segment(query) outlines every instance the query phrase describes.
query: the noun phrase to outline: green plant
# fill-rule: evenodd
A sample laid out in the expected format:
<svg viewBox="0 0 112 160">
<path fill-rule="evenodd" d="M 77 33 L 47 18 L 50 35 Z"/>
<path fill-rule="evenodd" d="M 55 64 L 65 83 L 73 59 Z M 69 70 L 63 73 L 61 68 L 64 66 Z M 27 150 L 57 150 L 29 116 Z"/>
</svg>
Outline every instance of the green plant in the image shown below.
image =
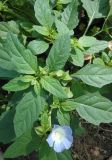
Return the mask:
<svg viewBox="0 0 112 160">
<path fill-rule="evenodd" d="M 49 147 L 46 140 L 55 123 L 61 126 L 70 126 L 73 132 L 73 135 L 80 135 L 84 130 L 81 125 L 81 121 L 79 117 L 95 125 L 99 125 L 101 123 L 108 123 L 112 122 L 112 103 L 107 94 L 111 94 L 112 72 L 112 60 L 111 27 L 110 23 L 112 14 L 111 12 L 112 8 L 111 1 L 105 0 L 101 1 L 97 0 L 39 0 L 33 1 L 29 0 L 19 1 L 6 0 L 8 1 L 0 1 L 1 20 L 0 25 L 0 75 L 1 79 L 5 79 L 5 83 L 2 87 L 11 98 L 8 99 L 8 103 L 0 118 L 0 142 L 5 143 L 3 144 L 11 143 L 4 154 L 4 158 L 15 158 L 24 155 L 24 156 L 29 154 L 34 150 L 39 153 L 39 160 L 47 160 L 52 159 L 59 160 L 63 159 L 72 160 L 71 151 L 65 151 L 61 153 L 56 153 L 53 148 Z M 99 20 L 102 25 L 96 24 Z"/>
</svg>

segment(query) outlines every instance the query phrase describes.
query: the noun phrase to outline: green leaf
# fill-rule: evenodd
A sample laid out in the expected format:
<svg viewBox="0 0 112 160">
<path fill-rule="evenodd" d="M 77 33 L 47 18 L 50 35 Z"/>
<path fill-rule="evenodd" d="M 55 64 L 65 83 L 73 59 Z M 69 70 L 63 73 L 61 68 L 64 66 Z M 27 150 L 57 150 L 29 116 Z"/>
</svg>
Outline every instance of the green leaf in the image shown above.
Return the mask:
<svg viewBox="0 0 112 160">
<path fill-rule="evenodd" d="M 72 2 L 65 8 L 63 13 L 62 14 L 62 19 L 61 19 L 63 23 L 65 23 L 71 31 L 73 29 L 76 28 L 76 26 L 77 26 L 79 22 L 78 15 L 78 8 L 79 2 L 76 0 L 72 0 Z"/>
<path fill-rule="evenodd" d="M 25 3 L 26 2 L 28 1 L 26 0 L 14 0 L 16 1 L 10 0 L 12 5 L 14 5 L 15 7 L 15 5 L 19 7 L 21 6 L 22 7 Z"/>
<path fill-rule="evenodd" d="M 50 112 L 49 114 L 46 110 L 41 116 L 41 125 L 44 129 L 46 131 L 50 129 L 51 127 L 51 117 Z"/>
<path fill-rule="evenodd" d="M 71 2 L 73 0 L 58 0 L 58 4 L 66 4 Z"/>
<path fill-rule="evenodd" d="M 12 70 L 11 71 L 9 70 L 5 70 L 7 69 L 0 68 L 0 77 L 5 78 L 14 78 L 18 76 L 20 74 L 18 73 L 17 72 Z"/>
<path fill-rule="evenodd" d="M 79 42 L 79 44 L 83 47 L 87 47 L 90 49 L 86 49 L 85 54 L 87 53 L 91 54 L 98 53 L 103 50 L 107 48 L 108 48 L 108 42 L 106 41 L 101 40 L 97 40 L 95 37 L 89 36 L 84 36 L 80 38 L 78 42 Z"/>
<path fill-rule="evenodd" d="M 40 85 L 38 81 L 36 81 L 36 83 L 34 85 L 34 90 L 37 95 L 40 95 L 41 91 L 41 89 Z"/>
<path fill-rule="evenodd" d="M 84 37 L 80 37 L 78 41 L 79 44 L 84 47 L 90 47 L 96 44 L 97 44 L 97 39 L 95 37 L 89 36 L 82 36 Z"/>
<path fill-rule="evenodd" d="M 70 117 L 69 113 L 59 110 L 57 112 L 57 118 L 60 125 L 68 125 L 69 127 L 70 123 Z"/>
<path fill-rule="evenodd" d="M 93 64 L 96 64 L 105 66 L 105 64 L 101 58 L 96 58 L 93 60 Z"/>
<path fill-rule="evenodd" d="M 38 137 L 35 133 L 30 131 L 29 129 L 28 131 L 18 138 L 16 140 L 13 144 L 11 144 L 5 152 L 4 157 L 7 158 L 15 158 L 21 156 L 26 156 L 33 151 L 38 149 L 39 148 L 40 140 L 41 140 L 40 137 Z"/>
<path fill-rule="evenodd" d="M 56 153 L 53 149 L 48 146 L 47 142 L 43 142 L 41 145 L 39 152 L 39 159 L 42 160 L 52 160 L 50 159 L 57 160 L 72 160 L 71 154 L 70 151 L 65 151 L 61 153 Z"/>
<path fill-rule="evenodd" d="M 74 134 L 75 132 L 75 137 L 80 137 L 85 135 L 86 133 L 86 129 L 81 125 L 81 121 L 79 116 L 75 116 L 77 115 L 76 114 L 72 115 L 71 120 L 71 127 Z"/>
<path fill-rule="evenodd" d="M 109 55 L 107 53 L 103 52 L 102 55 L 102 60 L 107 63 L 109 63 L 110 59 Z"/>
<path fill-rule="evenodd" d="M 41 115 L 40 120 L 40 124 L 42 125 L 35 127 L 35 131 L 37 135 L 41 136 L 45 136 L 46 132 L 50 131 L 52 127 L 51 120 L 51 113 L 49 113 L 46 109 Z"/>
<path fill-rule="evenodd" d="M 112 0 L 109 1 L 110 6 L 110 10 L 108 19 L 109 19 L 111 23 L 112 11 Z"/>
<path fill-rule="evenodd" d="M 46 104 L 44 99 L 43 98 L 43 97 L 35 95 L 31 90 L 30 92 L 26 93 L 22 99 L 18 104 L 16 107 L 16 113 L 14 119 L 14 124 L 15 132 L 17 137 L 21 136 L 22 134 L 26 132 L 26 130 L 31 129 L 33 127 L 33 123 L 37 120 L 38 120 L 38 118 L 40 114 L 43 110 Z"/>
<path fill-rule="evenodd" d="M 105 17 L 108 13 L 109 11 L 109 1 L 107 0 L 102 0 L 104 1 L 100 0 L 81 0 L 83 4 L 83 6 L 87 12 L 89 18 L 92 19 Z"/>
<path fill-rule="evenodd" d="M 90 64 L 88 65 L 87 65 L 83 68 L 77 72 L 72 75 L 72 76 L 80 79 L 85 83 L 89 85 L 94 86 L 100 88 L 105 85 L 108 84 L 112 83 L 112 69 L 108 67 L 101 65 Z"/>
<path fill-rule="evenodd" d="M 20 25 L 22 29 L 23 29 L 27 32 L 31 33 L 32 32 L 32 28 L 33 24 L 30 20 L 30 22 L 26 20 L 24 21 L 20 21 L 19 25 Z"/>
<path fill-rule="evenodd" d="M 35 73 L 37 69 L 37 60 L 35 56 L 29 51 L 31 50 L 26 50 L 24 46 L 20 43 L 17 37 L 18 36 L 11 33 L 9 33 L 7 37 L 7 39 L 5 45 L 2 47 L 1 45 L 0 50 L 1 54 L 0 55 L 0 67 L 8 70 L 14 70 L 20 73 L 29 74 L 35 74 Z"/>
<path fill-rule="evenodd" d="M 35 13 L 35 15 L 40 24 L 44 26 L 51 27 L 53 23 L 53 16 L 51 14 L 51 10 L 49 4 L 49 0 L 36 0 L 34 7 Z"/>
<path fill-rule="evenodd" d="M 92 54 L 101 52 L 102 51 L 106 49 L 107 47 L 108 49 L 108 42 L 106 41 L 97 41 L 97 43 L 92 46 L 87 50 L 86 49 L 85 54 L 88 53 Z"/>
<path fill-rule="evenodd" d="M 35 56 L 33 56 L 31 52 L 29 51 L 31 50 L 26 50 L 24 47 L 19 41 L 16 35 L 13 34 L 9 34 L 7 38 L 7 48 L 9 51 L 10 56 L 11 54 L 11 59 L 13 59 L 13 62 L 16 67 L 17 67 L 17 71 L 21 73 L 30 74 L 34 74 L 37 69 L 37 61 Z"/>
<path fill-rule="evenodd" d="M 47 67 L 48 67 L 50 71 L 54 71 L 62 69 L 67 61 L 70 55 L 70 36 L 68 34 L 64 34 L 66 35 L 63 35 L 59 37 L 58 38 L 54 43 L 53 47 L 51 48 L 50 52 L 46 61 Z"/>
<path fill-rule="evenodd" d="M 77 105 L 77 103 L 71 100 L 67 100 L 63 102 L 60 104 L 60 105 L 64 111 L 72 111 L 76 109 Z"/>
<path fill-rule="evenodd" d="M 76 80 L 75 80 L 71 82 L 71 90 L 74 96 L 74 98 L 76 98 L 84 94 L 85 94 L 85 84 L 80 81 Z"/>
<path fill-rule="evenodd" d="M 33 28 L 35 31 L 45 36 L 49 36 L 50 33 L 48 28 L 44 26 L 42 26 L 34 25 Z"/>
<path fill-rule="evenodd" d="M 22 74 L 19 78 L 21 79 L 19 80 L 25 83 L 31 83 L 32 85 L 32 80 L 33 82 L 37 80 L 36 79 L 34 76 L 30 75 L 26 75 L 22 76 Z"/>
<path fill-rule="evenodd" d="M 13 122 L 14 115 L 15 111 L 13 110 L 9 110 L 7 111 L 1 115 L 0 120 L 0 142 L 4 143 L 5 144 L 11 142 L 15 137 L 14 129 Z"/>
<path fill-rule="evenodd" d="M 99 125 L 101 123 L 108 123 L 112 122 L 112 102 L 106 98 L 97 93 L 91 93 L 93 94 L 88 94 L 77 98 L 76 97 L 75 102 L 77 102 L 77 106 L 78 106 L 76 109 L 79 115 L 87 121 L 96 125 Z"/>
<path fill-rule="evenodd" d="M 15 21 L 10 21 L 8 22 L 0 22 L 0 36 L 2 39 L 6 39 L 7 37 L 7 35 L 9 31 L 15 34 L 19 34 L 19 27 L 16 23 Z"/>
<path fill-rule="evenodd" d="M 35 55 L 41 54 L 45 52 L 49 47 L 49 44 L 44 41 L 36 40 L 31 41 L 28 45 L 28 49 L 32 51 L 31 52 Z"/>
<path fill-rule="evenodd" d="M 26 82 L 22 82 L 22 77 L 21 76 L 16 78 L 15 78 L 11 80 L 1 88 L 5 89 L 3 90 L 12 91 L 19 91 L 27 89 L 30 85 L 30 83 L 28 82 L 24 83 Z"/>
<path fill-rule="evenodd" d="M 84 54 L 80 49 L 76 48 L 74 48 L 71 53 L 71 57 L 72 61 L 71 60 L 72 64 L 73 64 L 77 66 L 78 66 L 82 67 L 84 63 Z"/>
<path fill-rule="evenodd" d="M 57 159 L 55 160 L 72 160 L 72 157 L 70 151 L 64 151 L 64 152 L 56 154 L 57 155 Z"/>
<path fill-rule="evenodd" d="M 99 88 L 98 88 L 91 86 L 87 85 L 84 83 L 76 79 L 77 80 L 72 81 L 71 88 L 71 90 L 74 96 L 74 98 L 76 98 L 82 95 L 89 93 L 91 93 L 99 91 Z"/>
<path fill-rule="evenodd" d="M 69 33 L 67 34 L 72 35 L 75 33 L 71 30 L 69 30 L 69 28 L 65 25 L 67 24 L 65 24 L 59 20 L 57 19 L 56 18 L 55 22 L 57 30 L 60 36 L 61 35 Z"/>
<path fill-rule="evenodd" d="M 67 98 L 66 92 L 64 90 L 59 81 L 53 78 L 48 76 L 45 76 L 41 78 L 41 83 L 43 88 L 55 96 L 60 98 L 63 99 L 63 98 Z"/>
<path fill-rule="evenodd" d="M 10 71 L 16 70 L 14 69 L 15 67 L 13 63 L 11 63 L 11 58 L 7 51 L 6 51 L 4 46 L 0 45 L 0 68 L 4 68 L 2 69 Z"/>
<path fill-rule="evenodd" d="M 76 98 L 83 95 L 90 93 L 99 92 L 104 95 L 105 93 L 105 95 L 111 91 L 108 90 L 111 90 L 111 86 L 110 88 L 111 84 L 107 86 L 107 85 L 101 88 L 99 88 L 92 86 L 86 84 L 81 81 L 80 81 L 76 79 L 75 81 L 72 81 L 71 88 L 72 92 L 74 96 L 74 98 Z"/>
<path fill-rule="evenodd" d="M 71 92 L 70 87 L 64 87 L 64 89 L 67 95 L 67 98 L 72 98 L 73 97 L 73 93 Z"/>
</svg>

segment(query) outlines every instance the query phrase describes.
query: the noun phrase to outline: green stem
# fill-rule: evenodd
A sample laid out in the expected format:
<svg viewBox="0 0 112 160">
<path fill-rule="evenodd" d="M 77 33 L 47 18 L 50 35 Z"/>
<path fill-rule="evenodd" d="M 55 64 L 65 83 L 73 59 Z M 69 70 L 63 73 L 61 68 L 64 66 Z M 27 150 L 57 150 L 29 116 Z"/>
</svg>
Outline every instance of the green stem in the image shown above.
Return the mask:
<svg viewBox="0 0 112 160">
<path fill-rule="evenodd" d="M 8 2 L 8 0 L 6 0 L 2 3 L 4 4 Z"/>
<path fill-rule="evenodd" d="M 95 36 L 103 32 L 105 25 L 110 15 L 111 11 L 110 10 L 105 20 L 101 30 L 92 36 Z M 112 27 L 107 28 L 110 29 L 112 28 Z"/>
<path fill-rule="evenodd" d="M 95 11 L 89 21 L 88 25 L 83 35 L 83 36 L 87 34 L 85 33 L 87 33 L 90 26 L 91 25 L 94 18 Z"/>
</svg>

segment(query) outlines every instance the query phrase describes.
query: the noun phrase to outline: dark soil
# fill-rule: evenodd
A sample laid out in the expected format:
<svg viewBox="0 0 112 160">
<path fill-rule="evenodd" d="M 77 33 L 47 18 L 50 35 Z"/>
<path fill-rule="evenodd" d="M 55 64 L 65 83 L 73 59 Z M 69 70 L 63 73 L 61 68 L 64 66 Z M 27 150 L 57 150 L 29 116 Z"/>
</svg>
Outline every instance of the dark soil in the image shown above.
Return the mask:
<svg viewBox="0 0 112 160">
<path fill-rule="evenodd" d="M 103 124 L 98 127 L 97 126 L 93 126 L 89 124 L 84 124 L 84 125 L 87 130 L 87 132 L 85 136 L 78 138 L 75 139 L 74 143 L 73 152 L 73 156 L 74 160 L 112 160 L 112 125 L 110 124 Z"/>
</svg>

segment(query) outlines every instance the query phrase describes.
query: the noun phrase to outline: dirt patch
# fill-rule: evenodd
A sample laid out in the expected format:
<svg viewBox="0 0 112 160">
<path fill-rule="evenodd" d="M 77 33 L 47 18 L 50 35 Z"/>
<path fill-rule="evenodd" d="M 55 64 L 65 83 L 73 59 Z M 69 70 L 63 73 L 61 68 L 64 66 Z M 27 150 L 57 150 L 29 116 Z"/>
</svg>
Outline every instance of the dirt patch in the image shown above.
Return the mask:
<svg viewBox="0 0 112 160">
<path fill-rule="evenodd" d="M 106 124 L 101 125 L 98 127 L 88 124 L 84 124 L 84 126 L 87 130 L 87 132 L 85 136 L 81 137 L 75 139 L 74 143 L 73 152 L 73 156 L 74 160 L 112 160 L 112 126 L 111 124 L 105 125 Z"/>
</svg>

